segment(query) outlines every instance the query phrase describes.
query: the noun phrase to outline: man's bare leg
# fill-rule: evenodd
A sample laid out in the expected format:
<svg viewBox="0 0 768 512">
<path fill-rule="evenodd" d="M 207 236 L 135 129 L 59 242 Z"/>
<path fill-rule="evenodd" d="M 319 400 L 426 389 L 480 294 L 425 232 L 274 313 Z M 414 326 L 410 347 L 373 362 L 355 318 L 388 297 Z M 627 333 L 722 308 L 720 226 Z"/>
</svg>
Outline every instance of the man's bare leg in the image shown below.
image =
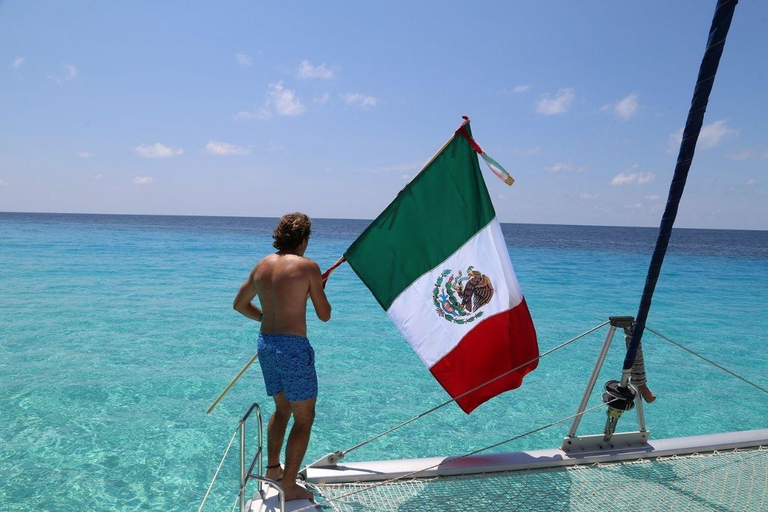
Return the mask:
<svg viewBox="0 0 768 512">
<path fill-rule="evenodd" d="M 296 484 L 296 479 L 309 442 L 311 430 L 315 415 L 315 406 L 316 398 L 303 401 L 289 402 L 294 418 L 294 424 L 289 435 L 286 447 L 286 459 L 282 484 L 286 501 L 300 499 L 314 500 L 312 493 Z"/>
<path fill-rule="evenodd" d="M 288 422 L 292 413 L 291 405 L 285 397 L 283 391 L 273 397 L 276 406 L 276 410 L 271 417 L 268 424 L 267 439 L 267 449 L 268 459 L 267 466 L 277 466 L 266 470 L 265 477 L 275 480 L 281 480 L 283 476 L 283 471 L 280 465 L 280 455 Z"/>
</svg>

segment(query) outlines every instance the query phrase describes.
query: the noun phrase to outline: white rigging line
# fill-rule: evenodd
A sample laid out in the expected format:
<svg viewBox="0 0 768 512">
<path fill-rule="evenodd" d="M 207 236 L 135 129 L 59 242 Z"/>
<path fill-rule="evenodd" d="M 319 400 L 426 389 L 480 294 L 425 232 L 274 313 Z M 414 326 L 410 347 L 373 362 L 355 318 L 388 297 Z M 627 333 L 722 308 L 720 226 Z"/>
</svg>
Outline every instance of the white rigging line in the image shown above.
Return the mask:
<svg viewBox="0 0 768 512">
<path fill-rule="evenodd" d="M 199 507 L 198 512 L 201 512 L 220 471 L 227 456 L 235 439 L 239 429 L 239 426 L 237 430 L 236 428 L 220 462 L 209 486 Z"/>
<path fill-rule="evenodd" d="M 646 330 L 665 340 L 693 355 L 748 384 L 765 393 L 768 393 L 768 389 L 765 388 L 745 378 L 705 357 L 675 341 L 646 326 Z"/>
<path fill-rule="evenodd" d="M 606 321 L 593 328 L 575 337 L 568 340 L 530 360 L 508 371 L 457 396 L 411 418 L 407 420 L 348 449 L 336 452 L 340 457 L 344 457 L 348 453 L 390 433 L 445 406 L 454 402 L 473 392 L 506 376 L 522 368 L 535 361 L 540 359 L 601 328 L 611 322 Z"/>
</svg>

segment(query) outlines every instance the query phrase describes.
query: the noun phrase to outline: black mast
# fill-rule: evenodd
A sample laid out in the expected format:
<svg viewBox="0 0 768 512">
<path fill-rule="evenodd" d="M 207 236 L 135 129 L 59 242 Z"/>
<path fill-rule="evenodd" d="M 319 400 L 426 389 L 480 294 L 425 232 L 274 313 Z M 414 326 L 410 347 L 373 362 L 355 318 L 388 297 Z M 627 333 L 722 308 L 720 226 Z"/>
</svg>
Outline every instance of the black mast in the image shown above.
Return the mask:
<svg viewBox="0 0 768 512">
<path fill-rule="evenodd" d="M 700 68 L 691 105 L 686 123 L 666 206 L 661 222 L 659 232 L 633 329 L 630 345 L 627 350 L 623 368 L 622 385 L 626 385 L 644 330 L 653 295 L 657 282 L 689 171 L 715 77 L 735 8 L 739 0 L 718 0 L 708 38 L 706 50 Z"/>
</svg>

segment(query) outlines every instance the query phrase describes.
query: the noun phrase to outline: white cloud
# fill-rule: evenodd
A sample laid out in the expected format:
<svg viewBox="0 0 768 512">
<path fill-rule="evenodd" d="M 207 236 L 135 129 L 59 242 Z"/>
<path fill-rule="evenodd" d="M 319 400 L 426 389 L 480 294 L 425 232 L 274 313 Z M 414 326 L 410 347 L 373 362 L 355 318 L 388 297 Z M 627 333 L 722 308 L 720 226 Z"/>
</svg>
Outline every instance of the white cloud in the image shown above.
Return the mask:
<svg viewBox="0 0 768 512">
<path fill-rule="evenodd" d="M 505 195 L 500 193 L 497 195 L 497 199 L 500 200 L 504 201 L 508 200 L 508 197 Z"/>
<path fill-rule="evenodd" d="M 742 161 L 750 159 L 755 156 L 755 152 L 749 149 L 746 149 L 741 151 L 735 152 L 730 152 L 726 154 L 726 157 L 732 160 L 737 161 Z"/>
<path fill-rule="evenodd" d="M 378 101 L 375 97 L 365 95 L 358 93 L 348 93 L 341 95 L 341 97 L 347 105 L 354 106 L 364 109 L 369 109 L 377 105 Z"/>
<path fill-rule="evenodd" d="M 764 153 L 761 157 L 761 160 L 768 160 L 768 152 Z"/>
<path fill-rule="evenodd" d="M 601 108 L 602 111 L 610 111 L 617 117 L 624 120 L 630 119 L 637 111 L 639 107 L 639 95 L 636 93 L 632 93 L 616 103 L 606 105 Z"/>
<path fill-rule="evenodd" d="M 87 159 L 91 158 L 94 155 L 90 152 L 88 151 L 84 151 L 79 153 L 78 154 L 78 155 L 80 158 Z"/>
<path fill-rule="evenodd" d="M 257 114 L 262 118 L 270 115 L 272 108 L 277 115 L 293 117 L 302 114 L 306 109 L 293 90 L 284 88 L 282 81 L 279 82 L 270 84 L 266 100 L 264 105 Z"/>
<path fill-rule="evenodd" d="M 283 81 L 269 84 L 265 100 L 263 105 L 254 111 L 240 111 L 233 116 L 235 120 L 244 120 L 257 119 L 266 120 L 271 118 L 275 115 L 293 117 L 300 115 L 306 111 L 305 107 L 294 91 L 283 86 Z"/>
<path fill-rule="evenodd" d="M 154 182 L 153 178 L 149 176 L 137 176 L 132 179 L 132 183 L 136 185 L 146 185 L 150 184 Z"/>
<path fill-rule="evenodd" d="M 534 148 L 513 148 L 510 153 L 523 156 L 536 156 L 541 154 L 541 147 L 536 147 Z"/>
<path fill-rule="evenodd" d="M 214 155 L 221 156 L 242 155 L 250 154 L 250 149 L 245 147 L 237 146 L 229 143 L 214 141 L 212 140 L 207 142 L 205 148 L 208 153 Z"/>
<path fill-rule="evenodd" d="M 275 142 L 271 139 L 269 139 L 268 144 L 269 148 L 268 149 L 269 152 L 273 152 L 273 153 L 281 151 L 284 149 L 284 146 L 280 144 Z"/>
<path fill-rule="evenodd" d="M 637 203 L 633 204 L 628 204 L 624 205 L 625 208 L 630 209 L 638 209 L 636 210 L 642 209 L 642 204 L 640 203 Z"/>
<path fill-rule="evenodd" d="M 326 103 L 330 98 L 330 94 L 327 92 L 322 95 L 313 99 L 313 103 L 322 105 Z"/>
<path fill-rule="evenodd" d="M 421 169 L 421 164 L 413 162 L 415 163 L 398 164 L 389 166 L 385 166 L 373 168 L 364 169 L 364 173 L 365 172 L 376 174 L 396 172 L 401 172 L 401 173 L 417 171 Z M 407 174 L 409 180 L 412 175 L 411 174 Z"/>
<path fill-rule="evenodd" d="M 75 66 L 70 64 L 65 63 L 64 65 L 67 70 L 67 73 L 66 80 L 70 81 L 74 80 L 77 76 L 77 70 Z"/>
<path fill-rule="evenodd" d="M 649 195 L 645 196 L 646 199 L 652 201 L 657 201 L 661 198 L 660 197 L 659 195 Z"/>
<path fill-rule="evenodd" d="M 283 87 L 281 82 L 270 85 L 270 90 L 268 94 L 268 102 L 271 102 L 277 114 L 283 116 L 297 116 L 303 113 L 305 109 L 302 103 L 296 96 L 294 91 Z"/>
<path fill-rule="evenodd" d="M 639 172 L 639 165 L 636 164 L 613 178 L 610 183 L 612 186 L 635 185 L 640 185 L 652 183 L 655 178 L 655 174 L 651 172 Z"/>
<path fill-rule="evenodd" d="M 296 73 L 296 77 L 303 80 L 310 79 L 325 79 L 325 80 L 333 78 L 336 69 L 326 67 L 325 62 L 317 66 L 312 65 L 308 60 L 303 60 L 301 63 L 299 68 Z"/>
<path fill-rule="evenodd" d="M 10 183 L 1 179 L 0 180 L 0 187 L 4 186 L 8 186 L 9 184 Z"/>
<path fill-rule="evenodd" d="M 727 136 L 738 133 L 736 130 L 726 126 L 727 120 L 719 120 L 703 126 L 700 132 L 697 144 L 697 148 L 704 149 L 710 149 L 716 146 Z M 682 128 L 669 136 L 668 152 L 677 152 L 682 140 L 683 130 Z"/>
<path fill-rule="evenodd" d="M 580 193 L 579 199 L 588 200 L 593 200 L 598 198 L 599 196 L 599 194 L 595 194 L 583 193 L 581 195 Z"/>
<path fill-rule="evenodd" d="M 98 173 L 92 176 L 93 181 L 94 180 L 103 180 L 104 176 L 100 173 Z"/>
<path fill-rule="evenodd" d="M 411 179 L 411 176 L 407 174 L 401 174 L 401 176 L 400 178 L 405 181 L 407 181 Z"/>
<path fill-rule="evenodd" d="M 637 93 L 633 93 L 620 101 L 616 106 L 614 110 L 614 113 L 623 119 L 627 120 L 633 116 L 637 111 L 639 107 L 639 96 Z"/>
<path fill-rule="evenodd" d="M 238 120 L 248 120 L 259 117 L 256 112 L 246 111 L 241 111 L 236 113 L 233 117 L 233 119 Z"/>
<path fill-rule="evenodd" d="M 253 65 L 253 59 L 251 56 L 241 53 L 236 53 L 235 56 L 237 61 L 239 65 L 245 67 L 249 67 Z"/>
<path fill-rule="evenodd" d="M 671 153 L 677 152 L 682 141 L 683 127 L 676 132 L 670 134 L 668 142 L 668 146 L 667 151 Z"/>
<path fill-rule="evenodd" d="M 66 70 L 66 73 L 63 79 L 59 76 L 51 75 L 47 75 L 47 78 L 51 80 L 60 85 L 65 81 L 72 81 L 78 76 L 77 68 L 73 65 L 66 63 L 62 64 Z"/>
<path fill-rule="evenodd" d="M 723 138 L 729 135 L 734 134 L 738 131 L 726 126 L 726 120 L 718 120 L 708 125 L 704 125 L 701 130 L 698 143 L 705 149 L 714 147 L 720 143 Z"/>
<path fill-rule="evenodd" d="M 743 186 L 732 186 L 728 188 L 728 192 L 733 193 L 741 194 L 749 192 L 749 191 L 758 184 L 757 180 L 753 178 L 749 178 Z"/>
<path fill-rule="evenodd" d="M 550 166 L 544 167 L 544 172 L 556 173 L 565 172 L 580 172 L 584 170 L 589 166 L 583 165 L 576 167 L 566 163 L 556 163 Z"/>
<path fill-rule="evenodd" d="M 531 90 L 533 86 L 525 84 L 527 85 L 519 85 L 515 86 L 512 90 L 512 93 L 518 94 L 527 92 Z"/>
<path fill-rule="evenodd" d="M 15 70 L 19 69 L 22 64 L 24 63 L 25 59 L 24 57 L 17 57 L 17 58 L 13 60 L 12 66 L 14 70 Z"/>
<path fill-rule="evenodd" d="M 183 148 L 172 148 L 156 142 L 154 145 L 148 145 L 142 144 L 133 149 L 140 156 L 146 158 L 164 158 L 176 156 L 183 154 L 184 152 Z"/>
<path fill-rule="evenodd" d="M 547 93 L 542 96 L 537 106 L 536 111 L 546 115 L 552 115 L 566 113 L 570 108 L 575 98 L 575 94 L 572 88 L 561 88 L 554 95 Z"/>
</svg>

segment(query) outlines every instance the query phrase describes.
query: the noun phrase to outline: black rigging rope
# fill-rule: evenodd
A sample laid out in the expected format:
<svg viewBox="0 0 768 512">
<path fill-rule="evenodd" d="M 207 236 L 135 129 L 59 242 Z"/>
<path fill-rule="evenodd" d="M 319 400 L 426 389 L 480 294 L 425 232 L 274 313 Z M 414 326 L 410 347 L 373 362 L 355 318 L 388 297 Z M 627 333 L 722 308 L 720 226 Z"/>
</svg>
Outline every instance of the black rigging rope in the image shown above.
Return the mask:
<svg viewBox="0 0 768 512">
<path fill-rule="evenodd" d="M 703 124 L 704 116 L 736 4 L 739 0 L 718 0 L 709 34 L 706 50 L 700 68 L 691 105 L 686 123 L 666 206 L 661 222 L 655 248 L 650 265 L 623 368 L 625 372 L 631 369 L 643 334 L 653 295 L 667 249 L 671 233 L 694 154 L 697 141 Z"/>
</svg>

